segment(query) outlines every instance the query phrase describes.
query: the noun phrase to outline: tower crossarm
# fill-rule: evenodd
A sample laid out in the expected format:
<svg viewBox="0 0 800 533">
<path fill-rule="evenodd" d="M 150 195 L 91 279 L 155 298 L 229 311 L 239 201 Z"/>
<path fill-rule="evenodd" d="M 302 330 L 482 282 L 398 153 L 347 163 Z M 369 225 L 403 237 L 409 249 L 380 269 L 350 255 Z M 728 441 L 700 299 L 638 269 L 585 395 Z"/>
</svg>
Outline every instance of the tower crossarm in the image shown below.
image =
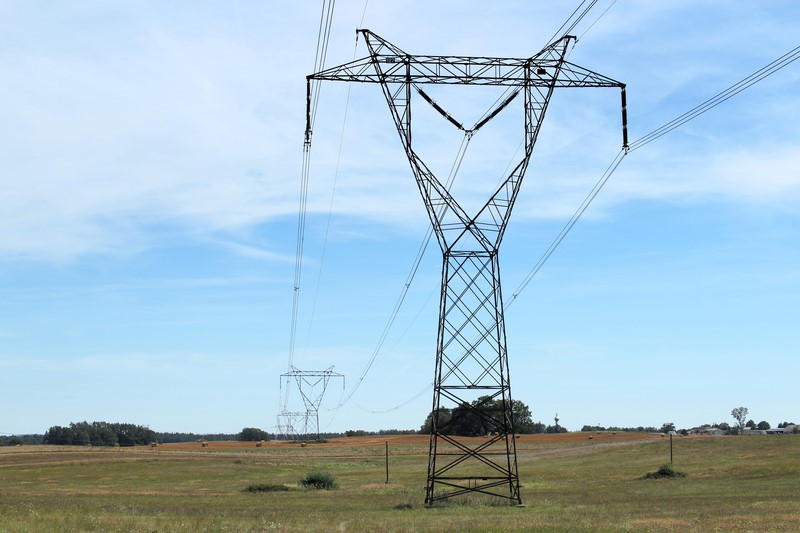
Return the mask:
<svg viewBox="0 0 800 533">
<path fill-rule="evenodd" d="M 591 70 L 565 60 L 566 49 L 575 36 L 565 36 L 551 43 L 535 55 L 525 58 L 513 58 L 445 55 L 411 55 L 366 28 L 357 32 L 363 36 L 370 52 L 369 56 L 317 72 L 307 76 L 307 111 L 306 142 L 310 142 L 311 134 L 310 116 L 312 81 L 336 81 L 387 84 L 436 84 L 523 87 L 529 89 L 582 88 L 601 87 L 621 89 L 622 99 L 623 146 L 627 148 L 627 123 L 625 93 L 625 84 Z"/>
<path fill-rule="evenodd" d="M 555 87 L 623 87 L 622 83 L 590 70 L 562 60 L 563 49 L 573 37 L 567 36 L 553 43 L 537 54 L 527 58 L 433 55 L 413 55 L 405 52 L 368 30 L 358 30 L 364 37 L 372 51 L 370 56 L 337 66 L 309 75 L 308 80 L 340 81 L 370 83 L 395 83 L 438 84 Z M 381 69 L 374 68 L 376 63 L 380 63 Z"/>
</svg>

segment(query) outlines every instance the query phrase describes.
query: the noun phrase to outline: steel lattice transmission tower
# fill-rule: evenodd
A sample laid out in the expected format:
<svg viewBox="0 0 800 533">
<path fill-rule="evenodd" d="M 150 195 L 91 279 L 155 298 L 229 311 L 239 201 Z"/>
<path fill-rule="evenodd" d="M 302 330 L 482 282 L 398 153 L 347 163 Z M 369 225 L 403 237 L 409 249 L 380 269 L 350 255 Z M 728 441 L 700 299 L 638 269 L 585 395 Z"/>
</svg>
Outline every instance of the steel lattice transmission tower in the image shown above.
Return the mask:
<svg viewBox="0 0 800 533">
<path fill-rule="evenodd" d="M 344 389 L 344 375 L 333 371 L 333 365 L 324 371 L 304 371 L 290 365 L 290 371 L 281 375 L 281 388 L 285 379 L 287 388 L 286 397 L 282 411 L 277 416 L 277 422 L 278 430 L 286 440 L 293 440 L 297 438 L 320 438 L 319 429 L 319 409 L 328 386 L 331 379 L 342 378 L 342 385 Z M 294 381 L 304 404 L 305 411 L 287 411 L 289 385 Z"/>
<path fill-rule="evenodd" d="M 380 84 L 387 102 L 443 255 L 442 277 L 426 495 L 426 504 L 475 491 L 508 499 L 513 503 L 521 503 L 514 435 L 512 406 L 498 256 L 499 248 L 554 89 L 561 88 L 609 87 L 622 89 L 623 146 L 627 147 L 625 84 L 565 61 L 566 48 L 575 37 L 563 36 L 532 57 L 520 59 L 483 57 L 411 55 L 368 30 L 358 30 L 365 40 L 370 56 L 308 75 L 310 109 L 312 79 Z M 415 91 L 452 123 L 470 135 L 503 110 L 521 91 L 524 101 L 524 155 L 477 213 L 467 213 L 415 152 L 412 143 L 411 103 Z M 471 129 L 466 129 L 432 100 L 419 86 L 429 84 L 505 86 L 511 94 Z M 456 437 L 458 425 L 465 414 L 479 417 L 488 436 L 480 439 Z M 306 143 L 311 143 L 310 119 L 306 130 Z M 443 408 L 450 408 L 451 418 L 440 416 Z"/>
</svg>

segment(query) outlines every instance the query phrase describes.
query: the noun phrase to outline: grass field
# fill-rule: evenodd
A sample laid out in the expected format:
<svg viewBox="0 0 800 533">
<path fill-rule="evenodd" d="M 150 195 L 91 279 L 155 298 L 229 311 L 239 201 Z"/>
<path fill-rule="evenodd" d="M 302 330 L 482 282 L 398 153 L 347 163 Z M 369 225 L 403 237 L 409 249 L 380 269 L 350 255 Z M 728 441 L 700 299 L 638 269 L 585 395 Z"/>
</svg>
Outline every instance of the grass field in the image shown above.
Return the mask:
<svg viewBox="0 0 800 533">
<path fill-rule="evenodd" d="M 282 443 L 210 443 L 205 448 L 198 443 L 135 448 L 101 448 L 26 446 L 0 448 L 0 532 L 103 531 L 491 531 L 534 530 L 567 531 L 676 531 L 800 531 L 800 436 L 684 437 L 674 439 L 674 466 L 688 477 L 676 479 L 641 479 L 670 459 L 668 439 L 650 435 L 577 434 L 522 436 L 517 443 L 524 508 L 481 498 L 456 499 L 430 508 L 423 506 L 427 461 L 427 437 L 412 436 L 348 438 L 304 446 Z M 334 473 L 340 489 L 336 491 L 300 490 L 298 480 L 314 468 Z M 287 492 L 246 492 L 250 484 L 289 485 Z M 390 449 L 390 483 L 385 484 L 384 447 L 388 440 Z"/>
</svg>

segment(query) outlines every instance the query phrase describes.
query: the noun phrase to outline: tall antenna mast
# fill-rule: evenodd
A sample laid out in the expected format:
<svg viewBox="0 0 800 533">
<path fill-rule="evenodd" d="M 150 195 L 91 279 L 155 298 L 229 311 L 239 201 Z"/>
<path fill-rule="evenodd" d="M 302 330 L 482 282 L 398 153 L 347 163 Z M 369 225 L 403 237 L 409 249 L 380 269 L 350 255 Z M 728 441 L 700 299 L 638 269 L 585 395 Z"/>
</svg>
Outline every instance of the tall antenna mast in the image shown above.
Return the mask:
<svg viewBox="0 0 800 533">
<path fill-rule="evenodd" d="M 499 247 L 524 176 L 554 88 L 612 87 L 622 89 L 623 146 L 627 149 L 625 84 L 565 61 L 567 46 L 574 37 L 563 36 L 532 57 L 522 59 L 482 57 L 411 55 L 368 30 L 361 29 L 370 56 L 307 76 L 309 103 L 312 81 L 328 80 L 379 84 L 384 94 L 443 255 L 443 261 L 426 497 L 425 504 L 473 492 L 506 498 L 514 503 L 522 504 L 518 476 L 509 371 L 498 258 Z M 411 102 L 415 90 L 450 122 L 471 135 L 510 104 L 516 94 L 523 92 L 525 149 L 521 160 L 476 214 L 467 213 L 451 195 L 446 186 L 431 172 L 412 147 Z M 418 87 L 427 84 L 506 86 L 515 92 L 470 130 L 466 130 Z M 477 440 L 457 437 L 459 423 L 469 416 L 480 418 L 489 438 Z M 306 129 L 306 144 L 312 136 L 310 117 Z M 445 408 L 452 412 L 450 419 L 440 416 Z"/>
</svg>

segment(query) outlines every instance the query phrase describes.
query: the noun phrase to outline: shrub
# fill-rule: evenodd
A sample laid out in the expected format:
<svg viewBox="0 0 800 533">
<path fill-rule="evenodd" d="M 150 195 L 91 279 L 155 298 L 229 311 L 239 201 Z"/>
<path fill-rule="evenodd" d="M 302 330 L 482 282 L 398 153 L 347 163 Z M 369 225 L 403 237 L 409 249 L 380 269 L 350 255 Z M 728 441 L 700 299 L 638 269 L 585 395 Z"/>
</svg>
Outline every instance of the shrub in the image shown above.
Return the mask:
<svg viewBox="0 0 800 533">
<path fill-rule="evenodd" d="M 646 473 L 645 478 L 654 479 L 663 478 L 686 477 L 686 473 L 680 472 L 674 469 L 671 463 L 665 463 L 655 472 Z"/>
<path fill-rule="evenodd" d="M 245 490 L 247 492 L 277 492 L 288 491 L 291 489 L 285 485 L 271 484 L 262 483 L 260 484 L 249 484 Z"/>
<path fill-rule="evenodd" d="M 325 471 L 310 471 L 305 477 L 301 478 L 300 483 L 303 486 L 310 489 L 323 490 L 333 490 L 339 487 L 338 486 L 335 481 L 335 477 L 329 472 Z"/>
</svg>

